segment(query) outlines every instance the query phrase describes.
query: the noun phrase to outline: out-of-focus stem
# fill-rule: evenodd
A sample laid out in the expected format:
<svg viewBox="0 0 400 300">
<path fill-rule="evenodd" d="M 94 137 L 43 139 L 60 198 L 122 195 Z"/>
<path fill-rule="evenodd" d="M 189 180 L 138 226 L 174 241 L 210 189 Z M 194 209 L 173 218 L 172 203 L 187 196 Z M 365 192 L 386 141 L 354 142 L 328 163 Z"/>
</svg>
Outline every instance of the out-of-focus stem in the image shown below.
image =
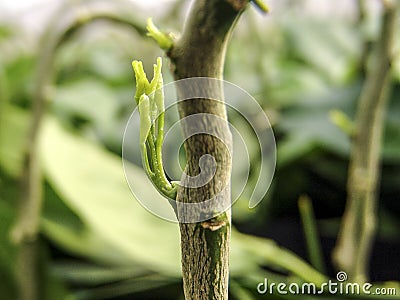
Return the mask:
<svg viewBox="0 0 400 300">
<path fill-rule="evenodd" d="M 360 97 L 356 115 L 355 128 L 350 159 L 349 174 L 347 186 L 348 195 L 346 207 L 336 247 L 333 254 L 333 260 L 339 270 L 346 271 L 351 280 L 361 282 L 367 281 L 368 275 L 368 266 L 375 235 L 378 185 L 380 174 L 380 153 L 384 119 L 391 80 L 391 72 L 392 56 L 399 6 L 397 1 L 383 0 L 383 13 L 381 31 L 370 55 L 370 64 L 367 69 L 366 78 Z"/>
<path fill-rule="evenodd" d="M 42 203 L 42 180 L 37 143 L 37 138 L 47 102 L 48 88 L 52 84 L 54 62 L 57 50 L 73 33 L 85 25 L 97 19 L 103 19 L 133 27 L 137 33 L 145 34 L 145 29 L 134 23 L 129 19 L 102 12 L 88 10 L 84 20 L 78 13 L 64 25 L 63 23 L 66 7 L 63 6 L 56 14 L 43 35 L 40 42 L 41 46 L 37 66 L 35 86 L 32 104 L 32 115 L 28 134 L 26 139 L 24 163 L 20 179 L 20 187 L 19 206 L 15 223 L 11 231 L 11 239 L 16 244 L 18 249 L 16 273 L 19 300 L 37 300 L 41 299 L 38 256 L 38 236 L 40 224 L 40 218 Z"/>
<path fill-rule="evenodd" d="M 370 52 L 371 43 L 366 34 L 364 29 L 365 27 L 368 15 L 368 10 L 367 5 L 365 0 L 357 0 L 358 14 L 356 25 L 357 27 L 362 29 L 361 54 L 359 64 L 359 69 L 361 73 L 361 74 L 365 75 L 366 73 L 367 66 L 368 56 Z"/>
<path fill-rule="evenodd" d="M 311 265 L 315 267 L 319 271 L 326 274 L 326 269 L 324 263 L 321 246 L 318 236 L 318 231 L 313 208 L 311 200 L 305 196 L 300 197 L 298 202 L 299 210 L 303 225 L 304 232 L 306 240 L 308 253 Z"/>
</svg>

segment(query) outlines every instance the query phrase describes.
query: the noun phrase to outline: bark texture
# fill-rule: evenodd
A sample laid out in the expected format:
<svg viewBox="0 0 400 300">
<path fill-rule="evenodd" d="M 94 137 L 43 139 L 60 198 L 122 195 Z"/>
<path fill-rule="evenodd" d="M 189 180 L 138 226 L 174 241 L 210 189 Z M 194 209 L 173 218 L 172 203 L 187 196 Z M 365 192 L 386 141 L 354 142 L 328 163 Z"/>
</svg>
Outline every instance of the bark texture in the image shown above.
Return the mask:
<svg viewBox="0 0 400 300">
<path fill-rule="evenodd" d="M 182 130 L 187 138 L 184 145 L 186 153 L 187 163 L 184 174 L 181 180 L 186 186 L 194 176 L 202 175 L 211 179 L 204 185 L 194 188 L 181 186 L 178 190 L 177 203 L 180 224 L 183 280 L 185 299 L 228 299 L 228 272 L 230 227 L 230 209 L 219 215 L 213 212 L 216 204 L 219 208 L 230 206 L 231 145 L 232 139 L 228 124 L 221 83 L 216 80 L 200 81 L 200 82 L 178 90 L 179 99 L 185 99 L 199 89 L 208 96 L 203 98 L 189 99 L 179 102 L 178 107 L 181 120 L 191 116 L 197 116 L 195 121 L 182 122 Z M 230 0 L 196 0 L 193 4 L 185 25 L 183 34 L 168 54 L 171 59 L 173 71 L 176 79 L 195 77 L 207 77 L 222 79 L 225 54 L 231 31 L 238 17 L 250 1 Z M 195 208 L 187 207 L 187 203 L 202 203 Z M 190 219 L 201 217 L 204 221 L 191 223 Z M 203 131 L 208 133 L 191 135 L 193 131 Z M 212 198 L 213 203 L 207 203 Z"/>
</svg>

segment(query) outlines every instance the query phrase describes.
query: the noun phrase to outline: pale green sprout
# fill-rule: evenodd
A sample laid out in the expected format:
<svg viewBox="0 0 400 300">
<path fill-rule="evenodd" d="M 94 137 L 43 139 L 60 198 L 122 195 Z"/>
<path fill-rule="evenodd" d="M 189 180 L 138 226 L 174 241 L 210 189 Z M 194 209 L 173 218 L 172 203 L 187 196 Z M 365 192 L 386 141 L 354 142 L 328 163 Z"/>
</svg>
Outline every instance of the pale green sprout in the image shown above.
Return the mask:
<svg viewBox="0 0 400 300">
<path fill-rule="evenodd" d="M 148 31 L 147 35 L 151 37 L 156 41 L 160 48 L 166 51 L 170 50 L 171 49 L 173 45 L 173 41 L 172 37 L 167 34 L 160 31 L 154 24 L 152 20 L 152 18 L 148 18 L 147 23 L 147 27 L 146 27 Z"/>
<path fill-rule="evenodd" d="M 143 68 L 142 62 L 133 60 L 132 64 L 136 79 L 136 89 L 135 100 L 138 106 L 140 117 L 140 146 L 143 166 L 149 178 L 160 193 L 167 198 L 172 199 L 176 198 L 178 182 L 169 182 L 164 172 L 162 157 L 162 147 L 164 136 L 164 103 L 163 80 L 161 72 L 162 66 L 162 59 L 159 57 L 155 66 L 154 64 L 154 72 L 153 79 L 149 82 Z"/>
<path fill-rule="evenodd" d="M 337 110 L 331 110 L 329 113 L 330 118 L 332 123 L 336 125 L 338 127 L 345 133 L 351 137 L 354 133 L 354 128 L 355 126 L 353 122 L 343 111 Z"/>
<path fill-rule="evenodd" d="M 269 12 L 269 8 L 266 3 L 263 2 L 263 0 L 252 0 L 252 1 L 262 12 L 267 13 Z"/>
</svg>

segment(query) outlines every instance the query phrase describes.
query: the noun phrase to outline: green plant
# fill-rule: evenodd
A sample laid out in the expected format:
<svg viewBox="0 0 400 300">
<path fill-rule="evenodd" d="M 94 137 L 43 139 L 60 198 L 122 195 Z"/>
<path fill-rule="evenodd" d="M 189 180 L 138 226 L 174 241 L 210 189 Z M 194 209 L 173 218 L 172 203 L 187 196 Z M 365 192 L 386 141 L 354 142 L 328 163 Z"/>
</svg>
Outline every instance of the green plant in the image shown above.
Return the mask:
<svg viewBox="0 0 400 300">
<path fill-rule="evenodd" d="M 164 221 L 147 212 L 129 192 L 121 165 L 121 134 L 133 108 L 131 79 L 128 61 L 140 57 L 146 67 L 161 53 L 147 41 L 145 24 L 135 6 L 120 1 L 108 2 L 106 12 L 102 1 L 95 0 L 79 4 L 67 1 L 48 24 L 41 42 L 18 24 L 18 19 L 1 18 L 0 27 L 0 212 L 0 298 L 5 300 L 38 295 L 38 299 L 111 299 L 121 296 L 137 299 L 162 298 L 183 299 L 179 225 Z M 318 234 L 322 236 L 322 243 L 336 239 L 343 207 L 350 142 L 361 129 L 357 117 L 353 123 L 354 108 L 358 106 L 360 83 L 369 72 L 369 62 L 384 60 L 385 54 L 375 61 L 360 57 L 370 56 L 371 41 L 392 35 L 365 33 L 359 20 L 344 18 L 340 11 L 327 18 L 297 13 L 305 2 L 292 0 L 288 6 L 283 2 L 284 17 L 276 10 L 267 19 L 266 26 L 262 26 L 249 13 L 230 43 L 224 74 L 225 78 L 242 86 L 256 97 L 269 116 L 278 141 L 278 166 L 272 189 L 256 210 L 248 210 L 247 199 L 239 199 L 233 207 L 230 242 L 229 299 L 320 299 L 326 296 L 296 295 L 257 295 L 257 285 L 265 278 L 276 284 L 306 282 L 320 285 L 335 275 L 321 271 L 328 262 L 326 252 L 321 255 Z M 381 263 L 378 271 L 376 257 L 382 254 L 387 262 L 398 249 L 400 152 L 399 120 L 400 58 L 392 55 L 391 78 L 392 92 L 386 104 L 387 116 L 375 119 L 380 110 L 371 105 L 377 129 L 385 127 L 380 156 L 382 163 L 381 191 L 376 215 L 377 237 L 370 276 L 385 283 L 373 283 L 374 287 L 399 287 L 396 257 L 388 263 Z M 142 130 L 142 154 L 147 153 L 144 168 L 162 189 L 153 189 L 142 169 L 138 148 L 124 162 L 146 198 L 169 204 L 164 198 L 188 200 L 178 194 L 184 187 L 165 178 L 157 153 L 160 114 L 150 106 L 156 104 L 149 87 L 148 92 L 136 92 L 147 130 Z M 198 72 L 207 76 L 214 70 L 202 65 L 208 58 L 213 43 L 203 43 L 199 56 L 180 52 L 195 41 L 196 23 L 189 17 L 182 35 L 187 36 L 183 39 L 164 33 L 148 21 L 148 33 L 173 60 L 170 65 L 177 80 Z M 221 234 L 217 228 L 229 219 L 224 215 L 194 225 L 180 225 L 187 254 L 197 245 L 211 251 L 202 237 L 215 238 Z M 298 228 L 287 233 L 289 244 L 279 233 L 286 219 L 297 220 L 297 200 L 301 194 L 310 195 L 317 220 L 314 219 L 311 202 L 304 198 L 299 203 L 310 264 L 287 249 L 293 246 L 300 250 L 303 241 L 297 238 Z M 32 229 L 38 246 L 34 252 L 25 238 L 22 245 L 11 243 L 10 234 L 17 223 Z M 183 0 L 178 2 L 158 21 L 165 26 L 178 27 Z M 380 12 L 367 9 L 371 1 L 359 0 L 362 23 L 380 19 Z M 367 131 L 367 144 L 357 156 L 364 159 L 372 144 L 378 145 L 376 131 Z M 351 209 L 349 215 L 360 225 L 366 219 L 361 210 Z M 39 166 L 40 174 L 23 175 L 24 163 Z M 41 197 L 23 197 L 22 192 L 36 191 L 40 179 Z M 185 271 L 185 289 L 196 288 Z M 382 299 L 376 295 L 356 295 L 353 299 Z M 268 236 L 273 231 L 277 241 L 253 236 L 259 234 Z M 162 190 L 168 190 L 177 184 L 177 194 L 163 194 Z M 208 276 L 210 267 L 201 259 L 200 265 Z M 366 81 L 378 83 L 385 77 L 374 72 L 377 79 Z M 186 256 L 185 265 L 191 267 L 195 259 Z M 237 123 L 237 116 L 228 111 L 229 120 Z M 239 3 L 239 1 L 209 1 L 213 3 Z M 172 76 L 166 71 L 164 81 L 172 81 Z M 30 187 L 21 189 L 21 182 L 30 182 Z M 25 201 L 20 209 L 16 204 L 18 198 Z M 197 67 L 193 69 L 183 67 L 189 62 Z M 174 176 L 182 172 L 176 163 Z M 384 299 L 399 299 L 399 296 L 387 295 Z M 148 88 L 153 81 L 143 76 Z M 190 109 L 189 105 L 181 108 L 184 115 Z M 152 130 L 154 149 L 148 139 Z M 333 299 L 342 299 L 339 295 L 326 295 Z M 171 163 L 168 159 L 163 162 L 168 169 Z M 24 216 L 33 216 L 32 220 L 24 220 Z M 38 202 L 41 211 L 33 209 Z M 193 232 L 200 234 L 193 240 Z"/>
<path fill-rule="evenodd" d="M 144 168 L 149 178 L 160 193 L 166 197 L 174 200 L 176 199 L 178 182 L 169 182 L 164 171 L 162 157 L 162 147 L 164 135 L 164 103 L 163 80 L 161 72 L 162 64 L 161 58 L 157 58 L 157 63 L 154 67 L 154 78 L 149 82 L 144 71 L 142 63 L 138 61 L 133 61 L 132 64 L 136 78 L 136 92 L 135 99 L 138 106 L 140 117 L 140 144 L 142 160 Z"/>
<path fill-rule="evenodd" d="M 185 184 L 188 176 L 195 176 L 198 172 L 198 161 L 205 155 L 211 155 L 216 161 L 216 171 L 208 183 L 198 188 L 193 188 L 184 184 L 180 186 L 169 183 L 162 168 L 161 149 L 164 122 L 163 115 L 162 78 L 160 74 L 161 60 L 155 66 L 153 80 L 149 83 L 143 71 L 142 65 L 137 62 L 133 63 L 137 81 L 136 100 L 139 106 L 141 135 L 140 140 L 143 164 L 152 182 L 163 195 L 177 200 L 176 214 L 181 230 L 181 247 L 184 290 L 186 299 L 228 299 L 229 263 L 229 248 L 231 228 L 231 216 L 230 207 L 224 211 L 216 213 L 214 209 L 203 208 L 199 212 L 186 204 L 199 204 L 211 199 L 216 199 L 223 206 L 231 201 L 230 188 L 229 189 L 232 166 L 231 150 L 232 138 L 227 121 L 226 107 L 223 102 L 221 82 L 215 81 L 207 86 L 209 98 L 194 99 L 187 94 L 187 90 L 181 88 L 178 92 L 186 100 L 178 102 L 179 111 L 181 119 L 191 115 L 200 116 L 204 132 L 213 132 L 215 136 L 207 134 L 198 134 L 190 136 L 185 142 L 187 162 L 182 180 Z M 175 41 L 159 31 L 149 18 L 148 27 L 149 35 L 153 37 L 161 48 L 165 50 L 173 65 L 175 79 L 203 77 L 222 79 L 226 48 L 232 31 L 237 20 L 248 4 L 249 0 L 220 2 L 216 1 L 195 1 L 188 16 L 183 35 Z M 254 1 L 264 12 L 268 8 L 260 1 Z M 218 122 L 205 116 L 212 115 L 221 118 L 224 122 Z M 189 132 L 189 124 L 182 123 L 183 131 Z M 200 85 L 192 85 L 191 89 L 205 89 Z M 209 174 L 212 166 L 206 165 L 204 171 Z M 205 220 L 197 221 L 198 217 L 205 215 Z M 223 143 L 218 137 L 224 136 Z"/>
</svg>

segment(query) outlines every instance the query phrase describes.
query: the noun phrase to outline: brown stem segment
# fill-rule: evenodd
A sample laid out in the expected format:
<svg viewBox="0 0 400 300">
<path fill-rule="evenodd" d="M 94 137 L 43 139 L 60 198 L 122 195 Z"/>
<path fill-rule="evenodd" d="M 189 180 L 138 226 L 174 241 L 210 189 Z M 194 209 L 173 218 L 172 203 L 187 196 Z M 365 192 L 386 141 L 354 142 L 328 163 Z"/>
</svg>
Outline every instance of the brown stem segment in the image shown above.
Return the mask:
<svg viewBox="0 0 400 300">
<path fill-rule="evenodd" d="M 350 160 L 348 184 L 348 198 L 342 225 L 340 230 L 336 248 L 333 254 L 333 259 L 339 270 L 346 271 L 352 280 L 363 282 L 367 280 L 368 266 L 375 234 L 378 184 L 380 173 L 380 153 L 384 119 L 391 79 L 391 66 L 393 58 L 393 49 L 399 5 L 396 1 L 387 1 L 383 0 L 384 8 L 380 35 L 370 55 L 371 62 L 367 70 L 366 79 L 360 98 L 355 121 L 356 129 L 352 145 Z"/>
<path fill-rule="evenodd" d="M 220 81 L 209 81 L 205 84 L 196 84 L 188 89 L 179 89 L 178 94 L 182 100 L 193 94 L 193 89 L 206 89 L 208 97 L 197 99 L 191 99 L 179 102 L 178 106 L 180 118 L 201 114 L 199 122 L 182 122 L 182 128 L 185 136 L 189 135 L 184 144 L 187 161 L 185 174 L 189 176 L 212 173 L 214 177 L 206 184 L 197 188 L 179 187 L 177 196 L 178 216 L 180 220 L 188 220 L 192 217 L 196 217 L 203 212 L 206 220 L 202 222 L 180 222 L 183 279 L 185 299 L 228 299 L 228 271 L 230 228 L 230 209 L 217 216 L 213 215 L 209 206 L 200 212 L 189 209 L 179 203 L 200 203 L 213 198 L 223 206 L 230 203 L 231 149 L 232 138 L 227 121 L 226 109 L 223 101 L 209 100 L 214 99 L 223 100 L 222 86 Z M 222 79 L 225 55 L 226 50 L 231 31 L 237 19 L 248 4 L 249 0 L 195 0 L 193 4 L 185 25 L 183 35 L 175 44 L 168 54 L 171 59 L 173 71 L 176 79 L 180 79 L 192 77 L 206 77 Z M 215 171 L 207 164 L 200 169 L 199 163 L 204 155 L 211 155 L 215 161 Z M 194 126 L 196 130 L 203 130 L 211 134 L 198 134 L 190 136 Z M 187 176 L 183 175 L 181 183 L 187 181 Z"/>
</svg>

